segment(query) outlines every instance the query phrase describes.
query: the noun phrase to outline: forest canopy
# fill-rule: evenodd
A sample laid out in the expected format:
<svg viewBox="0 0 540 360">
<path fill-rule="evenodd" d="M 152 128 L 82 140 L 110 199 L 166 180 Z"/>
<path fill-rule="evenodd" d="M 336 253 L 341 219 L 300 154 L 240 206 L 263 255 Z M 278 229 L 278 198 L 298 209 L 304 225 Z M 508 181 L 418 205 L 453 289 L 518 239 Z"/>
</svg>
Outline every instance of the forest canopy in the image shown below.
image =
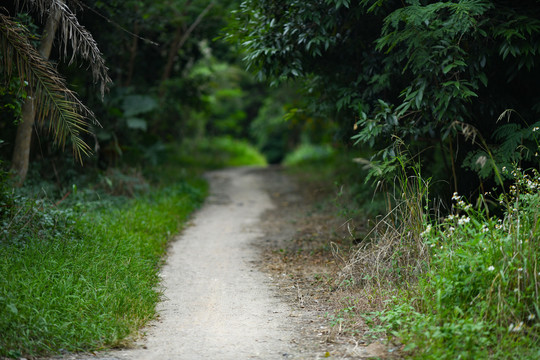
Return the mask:
<svg viewBox="0 0 540 360">
<path fill-rule="evenodd" d="M 529 167 L 537 164 L 536 139 L 540 108 L 538 57 L 540 40 L 540 1 L 530 0 L 520 2 L 477 0 L 444 1 L 342 0 L 288 1 L 257 0 L 216 2 L 171 0 L 155 3 L 141 1 L 52 1 L 14 3 L 3 10 L 3 27 L 21 27 L 23 36 L 37 44 L 43 36 L 48 14 L 44 7 L 58 3 L 92 46 L 92 61 L 68 42 L 65 30 L 58 32 L 47 66 L 58 71 L 57 79 L 66 78 L 70 94 L 79 93 L 75 104 L 79 111 L 80 140 L 76 136 L 45 138 L 40 151 L 43 157 L 64 157 L 52 144 L 69 144 L 95 154 L 86 163 L 104 169 L 124 161 L 155 161 L 160 144 L 207 136 L 233 136 L 253 141 L 272 163 L 281 161 L 287 152 L 302 143 L 321 143 L 335 147 L 357 147 L 365 150 L 366 158 L 360 160 L 370 168 L 369 179 L 391 179 L 404 157 L 420 162 L 425 173 L 439 180 L 440 193 L 449 194 L 455 191 L 472 194 L 506 180 L 501 170 L 515 165 Z M 9 76 L 8 53 L 4 50 L 2 72 L 4 86 L 1 101 L 4 120 L 2 124 L 3 159 L 8 162 L 26 97 L 32 89 L 22 86 L 20 76 Z M 107 75 L 114 81 L 102 101 L 104 84 L 110 85 Z M 36 143 L 32 139 L 31 159 L 37 158 Z M 37 129 L 50 129 L 47 122 L 38 124 Z M 258 83 L 241 67 L 256 75 Z"/>
<path fill-rule="evenodd" d="M 366 0 L 355 2 L 344 0 L 284 1 L 250 0 L 243 2 L 227 32 L 227 39 L 241 47 L 248 68 L 256 72 L 259 78 L 267 79 L 275 84 L 292 79 L 303 83 L 310 112 L 336 120 L 340 124 L 345 142 L 349 136 L 358 144 L 371 147 L 378 153 L 371 161 L 373 175 L 392 177 L 397 164 L 397 143 L 406 143 L 412 156 L 420 155 L 424 167 L 431 176 L 442 163 L 445 168 L 437 174 L 452 184 L 447 190 L 473 191 L 479 183 L 469 179 L 493 180 L 502 168 L 518 164 L 537 164 L 535 130 L 540 124 L 540 90 L 538 60 L 540 53 L 540 2 L 533 0 L 520 2 L 477 0 L 443 1 L 418 1 Z"/>
</svg>

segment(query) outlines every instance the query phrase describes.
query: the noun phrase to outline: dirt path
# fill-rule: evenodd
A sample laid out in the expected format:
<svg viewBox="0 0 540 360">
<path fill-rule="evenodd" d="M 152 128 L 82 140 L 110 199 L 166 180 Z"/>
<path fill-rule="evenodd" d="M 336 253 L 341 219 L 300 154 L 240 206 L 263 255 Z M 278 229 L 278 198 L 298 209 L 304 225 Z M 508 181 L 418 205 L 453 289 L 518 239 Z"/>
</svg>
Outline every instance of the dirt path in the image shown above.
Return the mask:
<svg viewBox="0 0 540 360">
<path fill-rule="evenodd" d="M 159 318 L 142 331 L 144 335 L 129 349 L 89 355 L 77 354 L 55 358 L 65 360 L 144 360 L 148 359 L 195 360 L 293 359 L 297 360 L 378 358 L 385 354 L 380 349 L 341 334 L 329 324 L 328 315 L 335 311 L 336 300 L 331 300 L 318 276 L 338 269 L 331 258 L 322 259 L 302 256 L 302 252 L 317 253 L 320 246 L 327 246 L 337 227 L 334 210 L 316 214 L 317 200 L 309 197 L 319 190 L 310 188 L 300 188 L 277 168 L 235 168 L 208 173 L 211 192 L 205 204 L 195 215 L 190 225 L 172 242 L 162 273 L 163 300 L 158 306 Z"/>
<path fill-rule="evenodd" d="M 147 335 L 135 349 L 114 354 L 116 358 L 135 359 L 276 359 L 291 358 L 291 341 L 294 331 L 294 323 L 291 319 L 291 309 L 277 298 L 267 276 L 258 271 L 255 263 L 259 257 L 252 243 L 263 235 L 258 226 L 261 215 L 274 206 L 267 192 L 263 190 L 264 170 L 242 168 L 218 171 L 208 174 L 211 190 L 211 195 L 202 209 L 198 211 L 190 226 L 173 242 L 165 265 L 162 271 L 164 300 L 158 307 L 160 318 L 147 329 Z"/>
</svg>

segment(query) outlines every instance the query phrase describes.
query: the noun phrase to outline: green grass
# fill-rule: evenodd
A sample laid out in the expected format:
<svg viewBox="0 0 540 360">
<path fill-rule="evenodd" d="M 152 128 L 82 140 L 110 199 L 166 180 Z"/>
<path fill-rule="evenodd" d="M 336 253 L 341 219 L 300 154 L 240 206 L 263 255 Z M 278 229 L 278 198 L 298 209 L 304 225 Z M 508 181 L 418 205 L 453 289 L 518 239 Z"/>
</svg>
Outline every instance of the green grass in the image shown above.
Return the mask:
<svg viewBox="0 0 540 360">
<path fill-rule="evenodd" d="M 202 202 L 206 189 L 205 183 L 201 181 L 183 182 L 160 189 L 120 205 L 104 202 L 102 206 L 86 212 L 82 209 L 75 211 L 67 210 L 63 213 L 54 210 L 49 216 L 53 223 L 61 220 L 65 223 L 61 226 L 45 228 L 40 224 L 33 235 L 11 241 L 6 236 L 0 244 L 0 341 L 0 355 L 14 357 L 99 349 L 117 345 L 155 315 L 155 306 L 160 297 L 156 289 L 161 260 L 168 240 L 179 231 L 189 214 Z M 41 212 L 49 212 L 43 207 Z"/>
<path fill-rule="evenodd" d="M 519 170 L 513 171 L 514 183 L 509 193 L 502 195 L 497 199 L 503 214 L 500 218 L 486 215 L 487 201 L 483 196 L 474 206 L 458 194 L 454 194 L 453 213 L 443 219 L 429 221 L 426 211 L 397 232 L 396 241 L 403 241 L 406 233 L 414 237 L 416 246 L 423 254 L 421 266 L 411 269 L 393 264 L 393 274 L 406 273 L 410 275 L 406 282 L 399 282 L 405 275 L 386 277 L 381 281 L 394 284 L 394 295 L 387 303 L 386 309 L 367 317 L 375 326 L 374 331 L 381 331 L 404 344 L 405 357 L 418 359 L 540 359 L 540 240 L 540 174 L 535 170 L 525 173 Z M 399 247 L 389 260 L 397 259 L 398 255 L 415 249 L 406 245 Z M 427 203 L 427 197 L 412 199 L 420 208 Z M 404 189 L 400 192 L 404 197 L 411 192 Z"/>
<path fill-rule="evenodd" d="M 158 274 L 168 241 L 180 231 L 190 213 L 202 203 L 207 191 L 207 184 L 198 176 L 206 170 L 229 166 L 266 165 L 264 158 L 247 143 L 227 138 L 217 138 L 186 142 L 181 146 L 169 143 L 154 150 L 156 166 L 139 169 L 110 169 L 106 172 L 83 177 L 68 189 L 54 189 L 54 184 L 45 183 L 37 177 L 29 180 L 26 188 L 17 190 L 11 189 L 5 173 L 0 173 L 0 357 L 34 356 L 103 349 L 120 345 L 129 340 L 144 324 L 155 316 L 155 308 L 160 296 L 158 289 Z M 59 200 L 43 197 L 44 190 L 37 194 L 36 189 L 49 189 L 46 194 L 69 194 L 58 207 L 52 205 Z"/>
<path fill-rule="evenodd" d="M 333 159 L 335 154 L 335 150 L 329 145 L 324 145 L 302 144 L 292 152 L 286 155 L 285 159 L 283 160 L 283 164 L 287 166 L 293 166 L 302 164 L 306 164 L 327 163 Z"/>
<path fill-rule="evenodd" d="M 244 166 L 265 166 L 267 163 L 264 157 L 251 145 L 244 141 L 226 137 L 216 137 L 214 138 L 206 138 L 198 140 L 185 141 L 182 145 L 177 154 L 180 162 L 193 168 L 199 168 L 201 167 L 205 169 L 214 168 Z"/>
</svg>

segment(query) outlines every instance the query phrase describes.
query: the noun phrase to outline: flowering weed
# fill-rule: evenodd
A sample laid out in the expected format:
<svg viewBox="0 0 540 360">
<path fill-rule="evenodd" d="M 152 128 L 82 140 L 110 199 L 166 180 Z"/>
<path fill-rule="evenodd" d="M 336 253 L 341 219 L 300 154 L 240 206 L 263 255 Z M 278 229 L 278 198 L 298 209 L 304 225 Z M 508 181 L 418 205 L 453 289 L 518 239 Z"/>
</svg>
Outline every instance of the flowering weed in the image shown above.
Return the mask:
<svg viewBox="0 0 540 360">
<path fill-rule="evenodd" d="M 538 301 L 540 288 L 540 238 L 540 175 L 536 170 L 527 174 L 517 168 L 512 174 L 516 182 L 507 194 L 503 194 L 499 199 L 505 210 L 500 218 L 487 216 L 484 210 L 476 209 L 465 199 L 457 194 L 453 196 L 453 213 L 436 224 L 426 222 L 420 235 L 431 253 L 427 271 L 419 276 L 416 291 L 409 291 L 400 296 L 394 297 L 387 309 L 380 317 L 389 334 L 397 337 L 405 344 L 404 349 L 416 358 L 431 359 L 471 359 L 475 358 L 518 359 L 537 358 L 540 354 L 540 310 Z"/>
<path fill-rule="evenodd" d="M 458 193 L 453 193 L 450 215 L 442 217 L 429 198 L 429 180 L 423 179 L 418 165 L 406 164 L 400 160 L 402 174 L 394 184 L 396 191 L 393 201 L 394 205 L 378 223 L 343 270 L 346 275 L 355 277 L 366 293 L 372 292 L 388 298 L 381 311 L 365 316 L 372 325 L 372 333 L 385 332 L 388 337 L 402 343 L 404 355 L 422 359 L 526 359 L 540 358 L 540 237 L 540 174 L 537 170 L 525 171 L 516 167 L 512 172 L 506 168 L 500 169 L 504 177 L 513 179 L 513 185 L 492 203 L 499 204 L 498 217 L 490 215 L 486 192 L 474 205 Z"/>
</svg>

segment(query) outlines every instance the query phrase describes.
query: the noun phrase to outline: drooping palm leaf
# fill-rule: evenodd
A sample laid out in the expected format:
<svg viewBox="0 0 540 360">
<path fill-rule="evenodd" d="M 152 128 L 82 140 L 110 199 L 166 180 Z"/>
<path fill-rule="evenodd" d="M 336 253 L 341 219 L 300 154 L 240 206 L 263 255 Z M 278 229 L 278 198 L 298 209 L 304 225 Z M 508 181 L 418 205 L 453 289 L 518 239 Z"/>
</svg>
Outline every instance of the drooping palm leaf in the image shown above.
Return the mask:
<svg viewBox="0 0 540 360">
<path fill-rule="evenodd" d="M 22 84 L 27 83 L 35 100 L 36 108 L 36 116 L 39 122 L 50 118 L 49 130 L 53 132 L 55 144 L 64 147 L 67 139 L 71 140 L 75 157 L 81 161 L 83 154 L 88 155 L 91 151 L 90 147 L 81 139 L 81 134 L 88 131 L 89 120 L 98 124 L 93 113 L 78 99 L 74 92 L 68 89 L 65 82 L 50 62 L 44 59 L 32 45 L 29 40 L 32 36 L 25 27 L 0 13 L 0 51 L 3 55 L 0 59 L 8 79 L 12 76 L 13 70 L 17 72 Z"/>
<path fill-rule="evenodd" d="M 59 38 L 62 44 L 64 58 L 68 58 L 68 48 L 72 48 L 72 53 L 69 62 L 71 64 L 77 55 L 81 56 L 84 60 L 89 62 L 92 72 L 94 83 L 99 83 L 100 91 L 102 97 L 107 86 L 112 82 L 108 75 L 108 69 L 105 65 L 105 61 L 92 35 L 81 25 L 73 12 L 69 7 L 64 0 L 16 0 L 17 7 L 22 6 L 26 6 L 31 10 L 35 10 L 43 18 L 51 13 L 60 12 Z M 73 1 L 76 6 L 80 6 L 77 1 Z"/>
</svg>

